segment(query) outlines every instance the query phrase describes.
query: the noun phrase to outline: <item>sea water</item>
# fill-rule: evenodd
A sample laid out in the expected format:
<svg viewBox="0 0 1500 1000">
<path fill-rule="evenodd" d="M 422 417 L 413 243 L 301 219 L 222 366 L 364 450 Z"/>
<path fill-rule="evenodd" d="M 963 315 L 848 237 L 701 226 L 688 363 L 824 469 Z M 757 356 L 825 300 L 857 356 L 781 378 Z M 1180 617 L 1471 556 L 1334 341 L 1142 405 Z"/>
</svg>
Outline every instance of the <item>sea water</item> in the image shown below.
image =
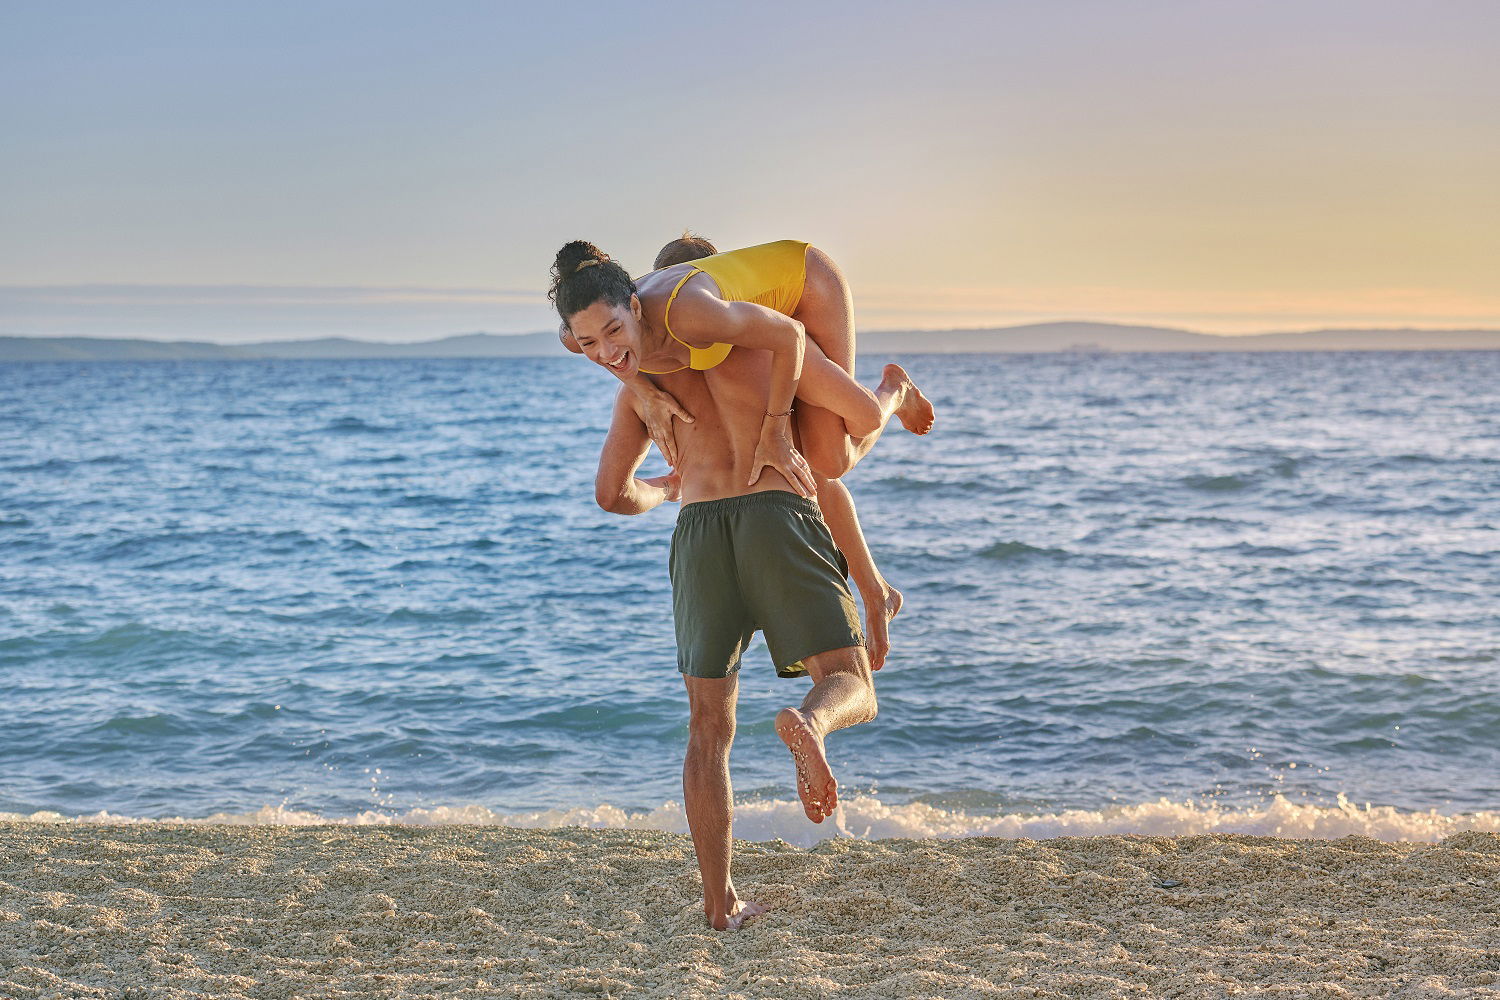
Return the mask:
<svg viewBox="0 0 1500 1000">
<path fill-rule="evenodd" d="M 802 699 L 808 682 L 777 679 L 759 640 L 745 658 L 732 763 L 739 836 L 810 843 L 821 837 L 1224 831 L 1430 839 L 1458 829 L 1500 829 L 1500 353 L 1356 353 L 914 356 L 900 358 L 938 407 L 935 432 L 919 439 L 894 425 L 847 480 L 880 567 L 907 596 L 878 685 L 880 717 L 828 741 L 845 807 L 820 828 L 803 818 L 773 713 Z M 688 712 L 674 646 L 666 563 L 674 506 L 626 518 L 596 508 L 591 483 L 616 383 L 600 368 L 575 359 L 0 364 L 0 815 L 53 818 L 621 825 L 684 830 L 680 779 Z M 858 375 L 873 384 L 885 358 L 868 357 Z M 641 474 L 664 469 L 653 451 Z"/>
</svg>

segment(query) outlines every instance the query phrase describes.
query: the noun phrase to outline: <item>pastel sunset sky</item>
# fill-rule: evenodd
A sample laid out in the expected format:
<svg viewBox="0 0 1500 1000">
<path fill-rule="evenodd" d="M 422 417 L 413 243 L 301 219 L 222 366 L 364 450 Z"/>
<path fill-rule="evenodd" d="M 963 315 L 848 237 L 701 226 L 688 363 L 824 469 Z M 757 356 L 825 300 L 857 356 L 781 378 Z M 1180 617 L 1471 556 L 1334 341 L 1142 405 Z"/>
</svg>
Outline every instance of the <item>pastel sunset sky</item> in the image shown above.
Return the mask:
<svg viewBox="0 0 1500 1000">
<path fill-rule="evenodd" d="M 851 280 L 861 329 L 946 328 L 1075 319 L 1146 323 L 1225 333 L 1359 326 L 1500 327 L 1500 5 L 1490 0 L 1062 0 L 1058 2 L 638 3 L 107 3 L 7 0 L 0 20 L 0 334 L 122 336 L 238 342 L 336 335 L 414 341 L 469 331 L 530 332 L 556 326 L 544 295 L 552 255 L 564 240 L 586 237 L 640 273 L 663 242 L 689 226 L 728 248 L 783 238 L 808 239 L 832 253 Z"/>
</svg>

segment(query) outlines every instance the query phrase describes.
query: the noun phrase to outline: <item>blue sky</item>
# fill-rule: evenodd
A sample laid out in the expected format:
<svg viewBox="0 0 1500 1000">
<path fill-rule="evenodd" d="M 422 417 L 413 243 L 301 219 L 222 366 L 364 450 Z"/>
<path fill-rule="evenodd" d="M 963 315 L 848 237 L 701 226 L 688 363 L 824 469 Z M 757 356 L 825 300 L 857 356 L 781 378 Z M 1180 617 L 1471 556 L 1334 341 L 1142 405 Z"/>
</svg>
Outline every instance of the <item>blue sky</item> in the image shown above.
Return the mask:
<svg viewBox="0 0 1500 1000">
<path fill-rule="evenodd" d="M 639 272 L 663 241 L 689 225 L 729 247 L 788 237 L 815 241 L 844 265 L 863 328 L 976 326 L 1066 318 L 1152 322 L 1227 333 L 1343 325 L 1500 326 L 1500 5 L 1480 1 L 779 4 L 4 3 L 0 15 L 0 334 L 142 336 L 235 342 L 333 334 L 419 340 L 465 331 L 526 332 L 553 325 L 543 295 L 551 256 L 565 239 L 589 238 Z"/>
</svg>

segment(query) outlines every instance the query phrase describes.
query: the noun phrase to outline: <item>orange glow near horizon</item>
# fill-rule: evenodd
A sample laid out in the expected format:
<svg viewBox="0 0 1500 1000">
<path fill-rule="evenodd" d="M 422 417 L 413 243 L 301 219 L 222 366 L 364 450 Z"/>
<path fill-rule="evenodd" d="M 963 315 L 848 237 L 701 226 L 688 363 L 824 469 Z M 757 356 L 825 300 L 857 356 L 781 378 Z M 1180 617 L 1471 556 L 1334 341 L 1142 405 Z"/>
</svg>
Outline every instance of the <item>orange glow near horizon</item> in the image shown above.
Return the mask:
<svg viewBox="0 0 1500 1000">
<path fill-rule="evenodd" d="M 1226 334 L 1336 327 L 1500 328 L 1500 61 L 1495 55 L 1500 6 L 1481 0 L 1422 6 L 1403 0 L 1322 0 L 1314 4 L 1038 3 L 956 0 L 946 5 L 809 5 L 774 32 L 775 61 L 758 45 L 724 46 L 723 38 L 761 39 L 767 13 L 746 5 L 701 10 L 690 20 L 660 0 L 624 7 L 472 5 L 463 16 L 415 8 L 328 19 L 314 3 L 188 8 L 149 2 L 77 16 L 52 5 L 20 5 L 0 33 L 0 88 L 15 94 L 0 171 L 0 334 L 244 338 L 335 333 L 422 340 L 460 331 L 533 332 L 554 324 L 543 295 L 554 253 L 566 240 L 585 237 L 638 272 L 687 225 L 727 249 L 792 237 L 825 248 L 848 275 L 862 329 L 996 327 L 1059 319 L 1147 324 Z M 683 98 L 712 81 L 711 114 Z"/>
</svg>

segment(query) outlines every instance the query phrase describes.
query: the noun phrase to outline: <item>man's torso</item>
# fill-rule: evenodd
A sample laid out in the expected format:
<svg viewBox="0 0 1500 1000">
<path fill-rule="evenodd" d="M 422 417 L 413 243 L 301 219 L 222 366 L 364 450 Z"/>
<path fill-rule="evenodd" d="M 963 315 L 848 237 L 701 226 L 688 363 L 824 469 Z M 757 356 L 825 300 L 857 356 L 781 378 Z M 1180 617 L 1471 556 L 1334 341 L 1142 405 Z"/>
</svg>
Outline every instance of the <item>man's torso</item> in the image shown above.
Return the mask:
<svg viewBox="0 0 1500 1000">
<path fill-rule="evenodd" d="M 770 352 L 762 350 L 735 350 L 722 362 L 707 372 L 686 371 L 656 377 L 657 384 L 694 415 L 694 423 L 676 422 L 674 426 L 678 448 L 682 503 L 725 498 L 770 490 L 794 492 L 785 478 L 770 466 L 763 469 L 755 486 L 747 485 L 767 405 L 771 359 Z"/>
</svg>

